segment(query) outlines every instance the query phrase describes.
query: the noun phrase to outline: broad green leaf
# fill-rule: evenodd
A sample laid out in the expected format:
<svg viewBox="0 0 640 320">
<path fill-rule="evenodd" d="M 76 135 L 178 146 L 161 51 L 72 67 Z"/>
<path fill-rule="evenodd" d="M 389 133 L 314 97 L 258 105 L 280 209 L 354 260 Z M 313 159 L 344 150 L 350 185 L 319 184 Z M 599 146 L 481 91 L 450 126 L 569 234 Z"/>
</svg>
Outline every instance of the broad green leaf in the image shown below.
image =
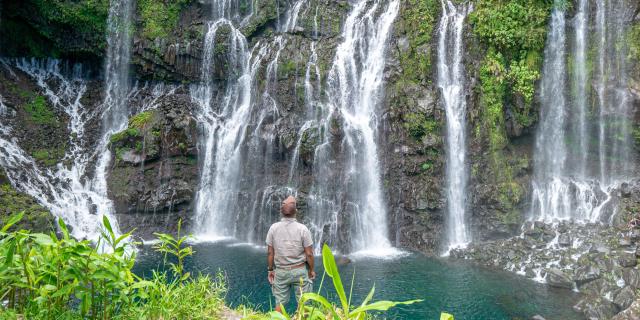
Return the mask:
<svg viewBox="0 0 640 320">
<path fill-rule="evenodd" d="M 11 216 L 6 223 L 0 230 L 0 232 L 4 232 L 8 231 L 9 228 L 22 219 L 24 215 L 24 211 Z"/>
<path fill-rule="evenodd" d="M 15 241 L 11 241 L 13 242 L 10 242 L 9 247 L 7 251 L 7 253 L 5 257 L 5 261 L 4 265 L 7 267 L 11 265 L 13 261 L 15 251 L 15 247 L 16 245 Z"/>
<path fill-rule="evenodd" d="M 424 300 L 412 300 L 408 301 L 401 302 L 385 301 L 378 301 L 365 306 L 360 307 L 356 309 L 349 313 L 350 316 L 360 313 L 368 311 L 385 311 L 397 305 L 407 305 L 423 301 Z"/>
<path fill-rule="evenodd" d="M 342 305 L 345 312 L 349 312 L 349 307 L 344 289 L 335 260 L 334 256 L 329 247 L 325 243 L 322 250 L 322 255 L 323 263 L 326 273 L 332 278 L 334 286 Z"/>
<path fill-rule="evenodd" d="M 107 216 L 105 215 L 103 215 L 103 224 L 109 233 L 111 239 L 114 240 L 115 238 L 115 236 L 109 220 Z M 115 246 L 115 243 L 114 244 Z"/>
<path fill-rule="evenodd" d="M 440 320 L 454 320 L 454 316 L 448 313 L 443 313 L 445 312 L 441 313 Z"/>
</svg>

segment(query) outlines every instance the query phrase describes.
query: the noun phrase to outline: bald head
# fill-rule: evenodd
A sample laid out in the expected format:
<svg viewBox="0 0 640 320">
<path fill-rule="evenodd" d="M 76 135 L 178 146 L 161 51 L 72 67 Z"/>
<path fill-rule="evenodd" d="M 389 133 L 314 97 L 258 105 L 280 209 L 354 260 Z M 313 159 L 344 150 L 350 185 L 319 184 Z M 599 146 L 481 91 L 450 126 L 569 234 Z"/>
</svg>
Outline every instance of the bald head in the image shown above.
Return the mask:
<svg viewBox="0 0 640 320">
<path fill-rule="evenodd" d="M 289 196 L 282 202 L 281 211 L 282 215 L 286 217 L 293 217 L 296 213 L 296 201 L 295 197 L 291 196 Z"/>
</svg>

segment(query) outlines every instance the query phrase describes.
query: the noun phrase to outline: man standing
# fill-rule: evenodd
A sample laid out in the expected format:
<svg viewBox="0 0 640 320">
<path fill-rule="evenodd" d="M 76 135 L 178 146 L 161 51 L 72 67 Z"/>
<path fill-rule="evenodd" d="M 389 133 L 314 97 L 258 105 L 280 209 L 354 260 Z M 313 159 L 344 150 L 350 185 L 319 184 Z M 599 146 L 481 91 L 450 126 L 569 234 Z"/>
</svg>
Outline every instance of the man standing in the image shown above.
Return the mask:
<svg viewBox="0 0 640 320">
<path fill-rule="evenodd" d="M 276 301 L 276 311 L 281 312 L 281 306 L 289 301 L 292 288 L 299 301 L 301 294 L 312 290 L 312 282 L 315 278 L 313 248 L 313 243 L 311 234 L 307 227 L 296 220 L 296 200 L 292 195 L 282 202 L 281 211 L 283 217 L 281 221 L 273 224 L 269 229 L 266 240 L 268 248 L 268 280 L 272 287 L 272 291 Z"/>
</svg>

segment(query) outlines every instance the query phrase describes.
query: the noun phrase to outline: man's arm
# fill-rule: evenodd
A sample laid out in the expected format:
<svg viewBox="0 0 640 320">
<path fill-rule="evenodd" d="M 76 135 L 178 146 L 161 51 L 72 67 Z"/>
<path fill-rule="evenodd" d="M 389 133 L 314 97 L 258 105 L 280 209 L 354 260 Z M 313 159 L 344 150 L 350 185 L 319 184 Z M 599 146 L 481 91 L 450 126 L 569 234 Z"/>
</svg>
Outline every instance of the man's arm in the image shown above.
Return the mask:
<svg viewBox="0 0 640 320">
<path fill-rule="evenodd" d="M 267 246 L 268 250 L 267 258 L 268 270 L 268 280 L 270 284 L 274 284 L 273 283 L 275 279 L 274 262 L 274 250 L 273 246 L 269 245 Z"/>
<path fill-rule="evenodd" d="M 268 270 L 270 271 L 274 270 L 274 250 L 273 246 L 269 245 L 268 248 L 267 262 L 268 266 Z"/>
<path fill-rule="evenodd" d="M 315 279 L 316 274 L 314 270 L 314 261 L 313 246 L 309 246 L 304 248 L 304 250 L 307 262 L 309 269 L 309 277 L 311 280 Z"/>
</svg>

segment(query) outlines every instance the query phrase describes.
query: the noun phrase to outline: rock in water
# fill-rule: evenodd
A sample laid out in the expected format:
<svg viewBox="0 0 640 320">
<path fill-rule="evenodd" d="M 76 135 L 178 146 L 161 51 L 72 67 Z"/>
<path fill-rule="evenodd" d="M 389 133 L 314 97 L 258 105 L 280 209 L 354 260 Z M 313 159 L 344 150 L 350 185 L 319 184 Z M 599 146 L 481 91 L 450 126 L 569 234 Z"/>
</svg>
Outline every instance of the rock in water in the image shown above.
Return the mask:
<svg viewBox="0 0 640 320">
<path fill-rule="evenodd" d="M 618 261 L 619 265 L 623 267 L 633 267 L 637 265 L 637 259 L 634 253 L 623 253 L 619 256 Z"/>
<path fill-rule="evenodd" d="M 598 267 L 591 265 L 585 266 L 576 269 L 574 279 L 577 285 L 580 286 L 584 284 L 597 279 L 600 278 L 600 270 Z"/>
<path fill-rule="evenodd" d="M 573 280 L 561 270 L 556 268 L 551 268 L 547 270 L 547 281 L 549 285 L 555 287 L 572 289 L 574 284 Z"/>
<path fill-rule="evenodd" d="M 640 300 L 633 302 L 631 306 L 625 310 L 616 315 L 615 317 L 611 318 L 611 320 L 639 320 L 640 318 Z"/>
<path fill-rule="evenodd" d="M 634 301 L 636 296 L 634 290 L 627 286 L 616 293 L 614 297 L 613 302 L 616 306 L 622 310 L 626 309 L 631 306 L 631 305 Z"/>
<path fill-rule="evenodd" d="M 573 307 L 575 311 L 583 313 L 587 319 L 609 319 L 615 315 L 618 311 L 614 304 L 601 297 L 596 297 L 590 296 L 585 298 L 580 301 Z"/>
</svg>

